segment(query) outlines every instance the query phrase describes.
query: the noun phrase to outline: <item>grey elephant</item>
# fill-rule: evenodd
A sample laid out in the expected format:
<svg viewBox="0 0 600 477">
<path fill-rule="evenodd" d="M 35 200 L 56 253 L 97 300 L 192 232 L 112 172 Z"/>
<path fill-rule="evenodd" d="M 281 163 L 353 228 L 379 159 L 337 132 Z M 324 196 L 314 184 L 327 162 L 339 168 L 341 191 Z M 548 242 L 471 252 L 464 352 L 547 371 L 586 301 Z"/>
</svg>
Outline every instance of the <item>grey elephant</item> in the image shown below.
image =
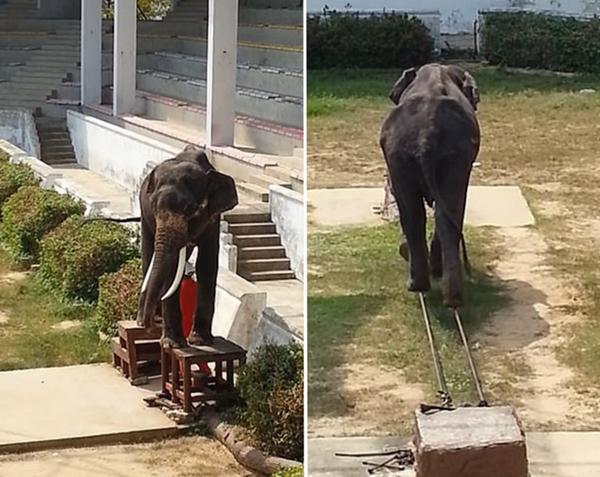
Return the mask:
<svg viewBox="0 0 600 477">
<path fill-rule="evenodd" d="M 445 306 L 454 308 L 462 306 L 464 298 L 460 245 L 462 240 L 466 263 L 466 252 L 462 233 L 468 185 L 472 166 L 478 154 L 480 145 L 480 130 L 476 115 L 479 93 L 476 83 L 472 76 L 462 68 L 452 65 L 428 64 L 417 69 L 413 68 L 406 70 L 392 88 L 390 98 L 396 106 L 384 121 L 379 141 L 387 166 L 392 191 L 398 206 L 402 231 L 406 238 L 406 245 L 399 247 L 406 252 L 409 263 L 408 291 L 423 292 L 430 290 L 430 275 L 442 278 L 442 288 Z M 431 207 L 435 207 L 435 229 L 429 251 L 427 246 L 425 202 Z"/>
<path fill-rule="evenodd" d="M 144 276 L 138 311 L 138 324 L 151 328 L 158 305 L 162 302 L 163 316 L 163 330 L 162 345 L 166 347 L 182 347 L 187 343 L 183 335 L 179 299 L 179 289 L 187 259 L 194 247 L 198 247 L 196 266 L 197 290 L 197 307 L 195 311 L 193 329 L 188 339 L 190 344 L 209 344 L 213 338 L 211 331 L 214 312 L 218 265 L 220 221 L 220 214 L 237 206 L 238 198 L 234 181 L 231 177 L 216 171 L 203 151 L 189 147 L 176 157 L 165 161 L 155 167 L 143 181 L 140 192 L 142 264 Z"/>
</svg>

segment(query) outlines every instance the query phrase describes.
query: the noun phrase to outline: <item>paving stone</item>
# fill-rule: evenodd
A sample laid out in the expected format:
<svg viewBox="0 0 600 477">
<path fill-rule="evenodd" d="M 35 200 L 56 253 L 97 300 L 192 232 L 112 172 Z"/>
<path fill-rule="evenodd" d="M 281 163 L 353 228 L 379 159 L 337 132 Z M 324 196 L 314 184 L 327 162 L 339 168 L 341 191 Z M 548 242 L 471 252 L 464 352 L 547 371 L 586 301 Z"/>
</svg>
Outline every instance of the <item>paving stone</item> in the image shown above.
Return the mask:
<svg viewBox="0 0 600 477">
<path fill-rule="evenodd" d="M 528 477 L 528 469 L 525 437 L 514 409 L 510 407 L 492 407 L 490 408 L 460 408 L 453 411 L 445 411 L 427 415 L 417 410 L 415 436 L 416 477 Z"/>
</svg>

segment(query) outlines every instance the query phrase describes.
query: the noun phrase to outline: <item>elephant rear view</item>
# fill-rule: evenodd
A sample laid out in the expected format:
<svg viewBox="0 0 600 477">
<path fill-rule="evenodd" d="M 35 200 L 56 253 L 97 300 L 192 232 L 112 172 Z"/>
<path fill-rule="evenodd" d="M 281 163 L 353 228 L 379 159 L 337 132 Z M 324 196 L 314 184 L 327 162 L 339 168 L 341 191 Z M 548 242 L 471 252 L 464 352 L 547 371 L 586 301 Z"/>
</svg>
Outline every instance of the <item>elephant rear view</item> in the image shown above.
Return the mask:
<svg viewBox="0 0 600 477">
<path fill-rule="evenodd" d="M 402 230 L 407 242 L 399 247 L 409 262 L 408 291 L 423 292 L 430 290 L 430 276 L 441 277 L 445 305 L 454 308 L 463 305 L 463 281 L 460 250 L 468 184 L 473 163 L 479 151 L 480 133 L 475 111 L 479 100 L 479 94 L 474 78 L 460 67 L 430 64 L 417 70 L 413 68 L 405 71 L 392 89 L 389 97 L 396 105 L 384 122 L 381 133 L 380 143 L 388 169 L 392 192 L 397 202 Z M 435 207 L 435 229 L 429 251 L 426 240 L 426 224 L 425 203 Z"/>
</svg>

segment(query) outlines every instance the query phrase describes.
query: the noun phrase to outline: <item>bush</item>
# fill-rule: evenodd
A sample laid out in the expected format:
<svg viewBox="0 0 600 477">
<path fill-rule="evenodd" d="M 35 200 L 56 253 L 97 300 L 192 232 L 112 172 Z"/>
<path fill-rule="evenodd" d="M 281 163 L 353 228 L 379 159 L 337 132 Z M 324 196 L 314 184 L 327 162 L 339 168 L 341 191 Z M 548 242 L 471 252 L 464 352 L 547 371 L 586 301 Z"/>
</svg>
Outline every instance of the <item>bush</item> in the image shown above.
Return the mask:
<svg viewBox="0 0 600 477">
<path fill-rule="evenodd" d="M 404 68 L 418 66 L 429 62 L 432 57 L 434 44 L 425 25 L 414 17 L 395 13 L 362 17 L 355 13 L 343 13 L 333 12 L 318 16 L 310 17 L 307 22 L 307 59 L 309 68 L 388 67 Z"/>
<path fill-rule="evenodd" d="M 75 215 L 82 215 L 85 209 L 84 205 L 68 196 L 60 194 L 54 191 L 42 189 L 36 186 L 27 186 L 21 188 L 7 200 L 2 210 L 3 223 L 0 235 L 9 254 L 16 261 L 21 261 L 25 259 L 37 260 L 39 253 L 39 242 L 44 235 L 54 229 L 70 216 Z"/>
<path fill-rule="evenodd" d="M 41 243 L 39 276 L 46 287 L 58 291 L 65 300 L 81 300 L 94 303 L 98 298 L 99 278 L 104 274 L 116 272 L 124 263 L 137 255 L 137 251 L 131 242 L 132 236 L 128 229 L 118 224 L 98 221 L 83 224 L 81 217 L 71 217 L 44 238 Z"/>
<path fill-rule="evenodd" d="M 100 279 L 98 304 L 97 309 L 97 320 L 98 328 L 104 333 L 110 336 L 114 335 L 118 321 L 127 320 L 135 320 L 137 317 L 137 312 L 140 289 L 142 278 L 142 270 L 141 261 L 138 257 L 126 263 L 116 272 L 104 275 Z"/>
<path fill-rule="evenodd" d="M 600 73 L 600 19 L 595 17 L 585 21 L 573 18 L 528 12 L 495 12 L 486 13 L 482 31 L 483 39 L 482 53 L 490 63 L 508 66 L 554 70 L 555 71 Z"/>
<path fill-rule="evenodd" d="M 37 185 L 38 181 L 35 178 L 33 172 L 28 166 L 21 164 L 12 164 L 0 157 L 0 207 L 5 203 L 8 198 L 18 191 L 21 187 L 29 185 Z"/>
<path fill-rule="evenodd" d="M 8 161 L 10 157 L 5 151 L 1 150 L 0 151 L 0 161 L 5 162 L 3 161 Z"/>
<path fill-rule="evenodd" d="M 304 473 L 304 471 L 303 466 L 296 466 L 298 467 L 294 467 L 283 469 L 278 471 L 273 474 L 273 477 L 303 477 Z"/>
<path fill-rule="evenodd" d="M 291 459 L 303 460 L 303 352 L 299 344 L 281 345 L 266 344 L 259 348 L 253 358 L 242 370 L 238 381 L 241 395 L 245 402 L 244 418 L 251 432 L 266 452 Z"/>
</svg>

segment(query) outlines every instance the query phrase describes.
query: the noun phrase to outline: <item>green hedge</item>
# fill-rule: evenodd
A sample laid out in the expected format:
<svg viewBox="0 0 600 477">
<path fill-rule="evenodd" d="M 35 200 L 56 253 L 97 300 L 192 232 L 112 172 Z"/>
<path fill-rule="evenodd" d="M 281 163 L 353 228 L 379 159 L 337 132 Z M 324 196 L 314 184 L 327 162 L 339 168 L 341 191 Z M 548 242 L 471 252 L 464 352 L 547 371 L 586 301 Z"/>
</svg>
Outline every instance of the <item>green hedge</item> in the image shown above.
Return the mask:
<svg viewBox="0 0 600 477">
<path fill-rule="evenodd" d="M 106 334 L 111 336 L 115 333 L 117 321 L 128 320 L 136 320 L 139 296 L 142 279 L 142 270 L 141 261 L 138 257 L 126 263 L 116 272 L 104 275 L 100 278 L 98 303 L 97 310 L 97 320 L 98 328 Z"/>
<path fill-rule="evenodd" d="M 298 460 L 303 460 L 303 351 L 299 344 L 282 345 L 265 344 L 258 349 L 251 360 L 242 370 L 238 381 L 240 393 L 246 404 L 244 415 L 248 427 L 266 452 L 282 457 Z"/>
<path fill-rule="evenodd" d="M 304 475 L 304 470 L 302 466 L 297 466 L 299 467 L 293 467 L 277 471 L 272 477 L 303 477 Z"/>
<path fill-rule="evenodd" d="M 15 261 L 30 260 L 37 260 L 39 253 L 39 243 L 43 236 L 59 225 L 68 217 L 74 215 L 82 215 L 85 209 L 84 205 L 68 196 L 60 194 L 54 191 L 42 189 L 36 186 L 27 186 L 21 188 L 7 200 L 2 209 L 2 215 L 3 221 L 0 236 L 9 254 Z"/>
<path fill-rule="evenodd" d="M 492 64 L 570 72 L 583 72 L 600 73 L 600 20 L 597 16 L 587 22 L 569 17 L 554 16 L 529 12 L 495 12 L 486 13 L 482 31 L 483 39 L 483 55 Z"/>
<path fill-rule="evenodd" d="M 5 203 L 8 198 L 18 191 L 21 187 L 29 185 L 36 185 L 38 182 L 34 176 L 33 171 L 28 166 L 21 164 L 12 164 L 0 158 L 0 208 Z"/>
<path fill-rule="evenodd" d="M 99 278 L 104 274 L 116 272 L 123 264 L 137 255 L 137 251 L 132 242 L 132 234 L 127 228 L 115 223 L 97 221 L 83 224 L 80 217 L 72 217 L 47 235 L 41 242 L 39 276 L 44 284 L 50 289 L 58 291 L 65 300 L 81 300 L 94 303 L 98 298 Z"/>
<path fill-rule="evenodd" d="M 428 30 L 422 22 L 414 17 L 394 13 L 361 17 L 357 13 L 345 12 L 332 12 L 321 16 L 308 17 L 307 26 L 307 59 L 309 68 L 340 68 L 357 67 L 361 68 L 390 67 L 405 68 L 421 65 L 430 61 L 433 54 L 434 44 Z"/>
</svg>

